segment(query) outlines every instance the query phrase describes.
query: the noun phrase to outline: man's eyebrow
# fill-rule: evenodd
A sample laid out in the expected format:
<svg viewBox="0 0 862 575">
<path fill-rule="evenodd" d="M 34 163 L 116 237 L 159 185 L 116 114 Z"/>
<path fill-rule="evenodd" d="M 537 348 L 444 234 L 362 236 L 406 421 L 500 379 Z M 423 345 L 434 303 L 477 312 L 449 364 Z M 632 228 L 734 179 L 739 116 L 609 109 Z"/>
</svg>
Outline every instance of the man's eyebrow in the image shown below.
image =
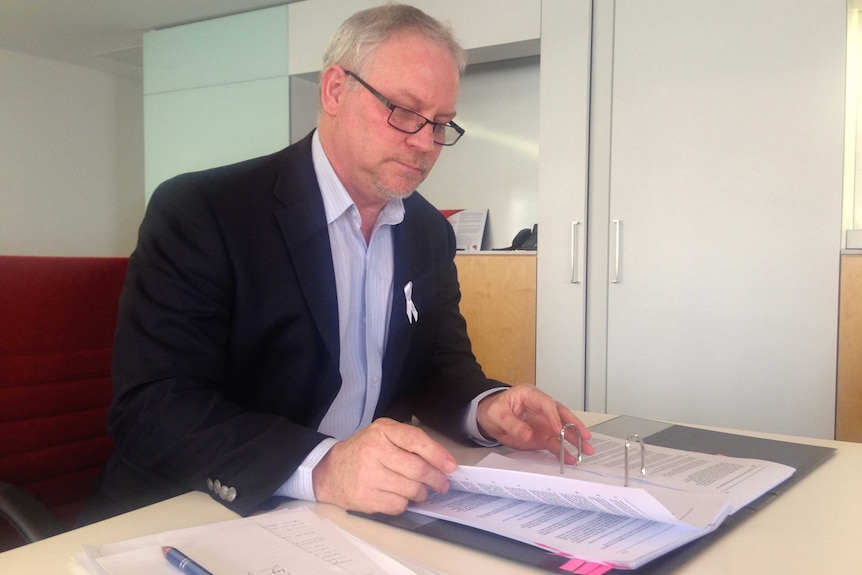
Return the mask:
<svg viewBox="0 0 862 575">
<path fill-rule="evenodd" d="M 416 109 L 423 105 L 422 100 L 408 88 L 397 89 L 395 94 L 391 97 L 387 96 L 390 100 L 391 104 L 417 113 L 421 113 Z M 443 123 L 450 121 L 456 117 L 457 112 L 454 110 L 450 111 L 437 113 L 432 119 L 438 122 L 437 118 L 447 118 Z"/>
</svg>

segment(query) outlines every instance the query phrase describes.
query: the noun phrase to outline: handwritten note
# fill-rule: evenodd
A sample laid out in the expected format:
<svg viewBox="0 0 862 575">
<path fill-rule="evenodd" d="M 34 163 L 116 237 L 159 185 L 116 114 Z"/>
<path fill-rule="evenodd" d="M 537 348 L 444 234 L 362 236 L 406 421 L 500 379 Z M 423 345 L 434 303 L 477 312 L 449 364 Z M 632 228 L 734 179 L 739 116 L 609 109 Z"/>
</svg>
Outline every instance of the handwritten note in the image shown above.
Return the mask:
<svg viewBox="0 0 862 575">
<path fill-rule="evenodd" d="M 161 546 L 169 545 L 177 548 L 216 575 L 417 575 L 415 572 L 321 518 L 307 508 L 271 512 L 258 516 L 206 526 L 169 532 L 113 544 L 85 547 L 84 565 L 97 575 L 177 575 L 177 571 L 162 557 Z"/>
</svg>

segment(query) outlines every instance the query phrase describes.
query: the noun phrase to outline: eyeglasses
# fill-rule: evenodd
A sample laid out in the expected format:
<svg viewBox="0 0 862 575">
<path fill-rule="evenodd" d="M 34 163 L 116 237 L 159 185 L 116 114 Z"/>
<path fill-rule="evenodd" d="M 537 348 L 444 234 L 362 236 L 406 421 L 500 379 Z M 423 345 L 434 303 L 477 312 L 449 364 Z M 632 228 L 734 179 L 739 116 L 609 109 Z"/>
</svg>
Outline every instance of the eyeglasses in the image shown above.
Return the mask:
<svg viewBox="0 0 862 575">
<path fill-rule="evenodd" d="M 466 131 L 453 121 L 446 123 L 435 122 L 411 110 L 395 105 L 388 99 L 354 73 L 344 69 L 345 74 L 353 78 L 370 92 L 385 106 L 390 110 L 388 124 L 394 128 L 405 133 L 414 134 L 418 132 L 428 123 L 432 126 L 434 142 L 439 145 L 448 146 L 454 145 Z"/>
</svg>

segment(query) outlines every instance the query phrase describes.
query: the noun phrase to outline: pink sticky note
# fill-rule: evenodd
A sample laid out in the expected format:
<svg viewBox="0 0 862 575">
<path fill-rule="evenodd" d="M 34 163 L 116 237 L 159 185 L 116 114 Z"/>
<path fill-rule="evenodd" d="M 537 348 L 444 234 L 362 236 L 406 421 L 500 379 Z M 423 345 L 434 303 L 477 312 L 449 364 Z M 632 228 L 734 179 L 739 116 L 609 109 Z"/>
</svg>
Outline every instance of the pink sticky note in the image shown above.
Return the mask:
<svg viewBox="0 0 862 575">
<path fill-rule="evenodd" d="M 561 570 L 578 574 L 580 573 L 579 569 L 586 563 L 582 560 L 573 558 L 558 568 Z"/>
<path fill-rule="evenodd" d="M 605 564 L 595 563 L 586 563 L 584 568 L 588 567 L 591 569 L 582 571 L 579 575 L 602 575 L 613 569 L 613 566 Z"/>
<path fill-rule="evenodd" d="M 613 569 L 613 566 L 608 564 L 588 562 L 580 559 L 572 558 L 566 563 L 559 567 L 560 570 L 570 572 L 576 575 L 602 575 Z"/>
</svg>

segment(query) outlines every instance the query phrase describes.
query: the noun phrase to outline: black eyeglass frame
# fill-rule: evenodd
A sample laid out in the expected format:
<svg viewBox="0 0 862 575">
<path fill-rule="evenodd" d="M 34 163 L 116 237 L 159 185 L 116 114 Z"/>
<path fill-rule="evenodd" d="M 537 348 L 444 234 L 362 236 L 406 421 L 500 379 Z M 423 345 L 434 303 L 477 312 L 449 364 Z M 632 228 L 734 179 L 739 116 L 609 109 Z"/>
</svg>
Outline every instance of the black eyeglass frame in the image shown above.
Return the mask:
<svg viewBox="0 0 862 575">
<path fill-rule="evenodd" d="M 404 133 L 411 134 L 417 133 L 421 130 L 429 123 L 432 127 L 432 135 L 436 126 L 441 126 L 454 129 L 458 136 L 451 143 L 440 142 L 435 139 L 433 143 L 444 146 L 452 146 L 457 143 L 466 131 L 453 121 L 443 123 L 433 121 L 414 111 L 394 104 L 387 98 L 352 71 L 344 69 L 344 73 L 357 81 L 381 102 L 390 112 L 387 122 L 390 126 Z M 423 122 L 417 126 L 415 130 L 408 130 L 393 124 L 391 119 L 394 112 L 399 109 L 403 111 L 414 115 L 423 120 Z"/>
</svg>

